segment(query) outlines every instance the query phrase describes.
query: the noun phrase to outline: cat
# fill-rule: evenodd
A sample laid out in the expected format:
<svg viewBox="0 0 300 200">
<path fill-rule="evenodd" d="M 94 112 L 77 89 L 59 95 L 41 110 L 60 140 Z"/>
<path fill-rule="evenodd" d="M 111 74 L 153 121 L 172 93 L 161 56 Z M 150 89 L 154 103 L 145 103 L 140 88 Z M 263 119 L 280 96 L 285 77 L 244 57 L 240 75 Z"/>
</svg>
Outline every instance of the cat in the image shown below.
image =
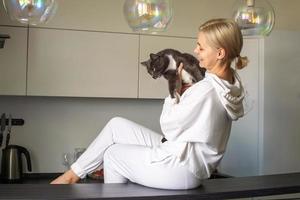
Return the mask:
<svg viewBox="0 0 300 200">
<path fill-rule="evenodd" d="M 205 75 L 205 69 L 200 67 L 199 62 L 195 57 L 190 54 L 186 53 L 182 53 L 177 50 L 173 49 L 164 49 L 155 54 L 153 53 L 150 54 L 150 59 L 140 63 L 146 67 L 148 72 L 152 77 L 152 78 L 156 79 L 162 76 L 168 80 L 169 93 L 172 98 L 176 98 L 176 103 L 179 103 L 180 96 L 177 91 L 178 88 L 181 88 L 182 83 L 188 84 L 192 84 L 197 82 L 203 79 Z M 183 66 L 182 74 L 180 78 L 177 73 L 177 70 L 180 64 L 182 62 Z"/>
</svg>

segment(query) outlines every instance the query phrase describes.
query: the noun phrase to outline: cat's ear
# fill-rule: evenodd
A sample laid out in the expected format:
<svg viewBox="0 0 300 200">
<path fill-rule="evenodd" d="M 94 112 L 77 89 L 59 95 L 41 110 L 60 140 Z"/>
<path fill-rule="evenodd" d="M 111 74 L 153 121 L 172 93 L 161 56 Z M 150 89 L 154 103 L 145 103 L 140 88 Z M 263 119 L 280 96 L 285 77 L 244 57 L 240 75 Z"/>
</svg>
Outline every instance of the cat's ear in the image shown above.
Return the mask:
<svg viewBox="0 0 300 200">
<path fill-rule="evenodd" d="M 154 60 L 158 58 L 159 56 L 159 55 L 151 53 L 150 56 L 151 60 Z"/>
<path fill-rule="evenodd" d="M 142 65 L 146 67 L 147 67 L 149 62 L 148 61 L 144 61 L 140 63 L 142 64 Z"/>
</svg>

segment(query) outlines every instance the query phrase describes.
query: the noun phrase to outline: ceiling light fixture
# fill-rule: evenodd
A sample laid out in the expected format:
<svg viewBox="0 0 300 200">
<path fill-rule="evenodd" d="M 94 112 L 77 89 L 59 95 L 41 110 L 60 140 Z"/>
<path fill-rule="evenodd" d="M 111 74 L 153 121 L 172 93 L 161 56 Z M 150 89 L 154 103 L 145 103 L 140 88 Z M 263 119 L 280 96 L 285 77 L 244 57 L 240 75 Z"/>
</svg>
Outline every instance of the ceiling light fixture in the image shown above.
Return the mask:
<svg viewBox="0 0 300 200">
<path fill-rule="evenodd" d="M 7 13 L 12 20 L 16 20 L 21 23 L 25 24 L 36 25 L 48 22 L 54 15 L 56 11 L 57 7 L 57 5 L 56 0 L 2 0 L 3 2 L 4 7 Z"/>
<path fill-rule="evenodd" d="M 243 35 L 248 36 L 256 35 L 256 36 L 260 35 L 261 36 L 268 36 L 272 30 L 274 25 L 275 19 L 275 15 L 274 10 L 271 4 L 266 0 L 237 0 L 234 7 L 234 19 L 238 24 L 241 29 Z"/>
<path fill-rule="evenodd" d="M 136 32 L 155 33 L 165 31 L 171 21 L 173 14 L 173 10 L 171 4 L 171 0 L 125 0 L 123 9 L 124 15 L 128 23 L 132 30 Z"/>
</svg>

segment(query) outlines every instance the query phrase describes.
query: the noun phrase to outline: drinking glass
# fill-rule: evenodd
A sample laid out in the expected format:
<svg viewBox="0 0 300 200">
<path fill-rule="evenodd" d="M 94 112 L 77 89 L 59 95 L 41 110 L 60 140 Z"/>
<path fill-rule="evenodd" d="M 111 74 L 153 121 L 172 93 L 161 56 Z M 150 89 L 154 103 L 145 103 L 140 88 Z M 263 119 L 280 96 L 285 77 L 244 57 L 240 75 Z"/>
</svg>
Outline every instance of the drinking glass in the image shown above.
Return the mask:
<svg viewBox="0 0 300 200">
<path fill-rule="evenodd" d="M 74 161 L 75 161 L 83 154 L 86 149 L 87 148 L 75 148 L 74 151 Z"/>
<path fill-rule="evenodd" d="M 66 170 L 70 169 L 70 166 L 73 164 L 74 160 L 74 153 L 66 152 L 62 154 L 62 164 L 65 166 Z"/>
</svg>

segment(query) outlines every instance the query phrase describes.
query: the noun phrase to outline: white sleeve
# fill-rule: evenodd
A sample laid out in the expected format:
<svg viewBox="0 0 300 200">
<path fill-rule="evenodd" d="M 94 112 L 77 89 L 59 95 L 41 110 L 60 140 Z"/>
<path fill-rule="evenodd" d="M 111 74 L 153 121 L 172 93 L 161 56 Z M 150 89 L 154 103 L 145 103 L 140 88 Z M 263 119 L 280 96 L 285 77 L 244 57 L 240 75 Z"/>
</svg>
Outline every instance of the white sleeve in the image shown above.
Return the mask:
<svg viewBox="0 0 300 200">
<path fill-rule="evenodd" d="M 213 109 L 215 99 L 212 97 L 214 90 L 212 89 L 207 89 L 205 90 L 196 90 L 190 91 L 188 95 L 184 96 L 186 98 L 182 98 L 178 104 L 175 104 L 173 100 L 175 100 L 168 97 L 165 99 L 163 108 L 162 113 L 160 119 L 161 128 L 164 135 L 168 140 L 174 140 L 180 136 L 182 132 L 186 130 L 195 125 L 198 121 L 203 122 L 207 121 L 210 117 Z M 199 87 L 194 89 L 200 89 Z"/>
</svg>

